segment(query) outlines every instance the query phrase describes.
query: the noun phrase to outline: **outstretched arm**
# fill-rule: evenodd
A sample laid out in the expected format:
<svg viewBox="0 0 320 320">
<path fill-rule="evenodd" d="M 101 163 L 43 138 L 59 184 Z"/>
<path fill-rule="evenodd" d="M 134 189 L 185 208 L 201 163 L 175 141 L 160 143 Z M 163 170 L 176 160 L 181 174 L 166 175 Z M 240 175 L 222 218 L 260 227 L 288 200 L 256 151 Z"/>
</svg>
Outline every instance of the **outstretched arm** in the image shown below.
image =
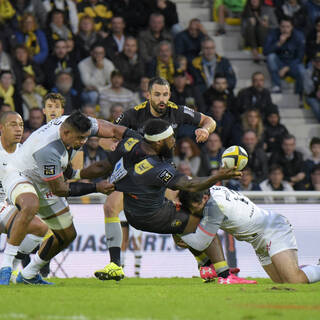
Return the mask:
<svg viewBox="0 0 320 320">
<path fill-rule="evenodd" d="M 196 140 L 198 142 L 204 142 L 208 139 L 209 135 L 210 134 L 214 131 L 216 127 L 216 123 L 214 119 L 209 116 L 205 115 L 201 113 L 201 119 L 199 124 L 199 128 L 195 130 Z"/>
<path fill-rule="evenodd" d="M 175 184 L 170 186 L 170 188 L 175 189 L 186 191 L 193 192 L 201 191 L 209 188 L 218 182 L 222 180 L 241 177 L 242 173 L 240 171 L 236 171 L 235 168 L 230 169 L 220 168 L 218 172 L 215 175 L 207 177 L 193 177 L 183 176 L 176 181 Z"/>
<path fill-rule="evenodd" d="M 116 125 L 112 123 L 105 120 L 98 119 L 98 129 L 97 136 L 103 138 L 115 138 L 119 140 L 121 140 L 122 139 L 124 134 L 127 129 L 127 127 Z"/>
<path fill-rule="evenodd" d="M 112 172 L 113 167 L 111 163 L 110 163 L 108 159 L 104 159 L 104 160 L 96 162 L 92 164 L 88 167 L 87 168 L 83 168 L 80 172 L 80 178 L 83 179 L 92 179 L 97 178 L 108 175 Z"/>
</svg>

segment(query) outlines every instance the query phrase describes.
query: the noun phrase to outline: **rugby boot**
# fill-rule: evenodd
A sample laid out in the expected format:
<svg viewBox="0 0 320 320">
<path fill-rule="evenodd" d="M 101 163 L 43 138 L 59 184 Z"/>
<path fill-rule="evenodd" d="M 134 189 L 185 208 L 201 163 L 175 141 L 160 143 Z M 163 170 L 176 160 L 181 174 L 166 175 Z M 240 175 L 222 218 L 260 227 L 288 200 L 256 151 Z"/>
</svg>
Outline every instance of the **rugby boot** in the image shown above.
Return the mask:
<svg viewBox="0 0 320 320">
<path fill-rule="evenodd" d="M 12 268 L 10 267 L 4 267 L 0 269 L 0 285 L 9 285 L 12 272 Z"/>
<path fill-rule="evenodd" d="M 112 262 L 111 262 L 102 269 L 100 270 L 98 270 L 94 273 L 95 277 L 99 279 L 100 280 L 114 280 L 119 281 L 123 279 L 125 275 L 123 270 L 122 267 Z"/>
<path fill-rule="evenodd" d="M 218 283 L 221 284 L 257 284 L 257 281 L 253 280 L 249 280 L 242 278 L 238 277 L 232 273 L 231 272 L 227 278 L 218 277 Z"/>
<path fill-rule="evenodd" d="M 30 285 L 28 284 L 39 285 L 53 285 L 53 283 L 43 280 L 39 273 L 34 277 L 30 279 L 24 278 L 21 273 L 20 271 L 16 279 L 16 283 L 18 284 L 22 283 L 23 284 Z"/>
</svg>

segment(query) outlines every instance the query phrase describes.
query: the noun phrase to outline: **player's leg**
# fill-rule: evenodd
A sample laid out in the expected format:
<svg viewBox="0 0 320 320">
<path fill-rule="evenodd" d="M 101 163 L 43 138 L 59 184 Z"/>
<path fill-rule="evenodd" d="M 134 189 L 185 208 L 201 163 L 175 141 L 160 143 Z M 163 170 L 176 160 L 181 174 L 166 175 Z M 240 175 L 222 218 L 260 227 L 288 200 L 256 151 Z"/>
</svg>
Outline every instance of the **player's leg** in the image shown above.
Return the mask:
<svg viewBox="0 0 320 320">
<path fill-rule="evenodd" d="M 134 251 L 134 265 L 135 275 L 136 277 L 140 277 L 140 273 L 142 257 L 142 236 L 143 232 L 140 230 L 135 229 L 134 227 L 130 226 L 130 230 L 132 234 L 133 245 Z"/>
<path fill-rule="evenodd" d="M 114 192 L 108 196 L 104 205 L 105 223 L 106 240 L 109 251 L 110 257 L 110 263 L 106 265 L 103 269 L 97 270 L 94 274 L 98 279 L 103 280 L 116 280 L 118 281 L 124 278 L 124 274 L 123 270 L 121 266 L 121 251 L 122 233 L 120 221 L 119 217 L 119 213 L 123 210 L 123 194 L 120 192 Z"/>
<path fill-rule="evenodd" d="M 274 265 L 271 263 L 267 265 L 264 265 L 263 267 L 265 271 L 273 282 L 278 283 L 283 283 L 282 279 Z"/>
<path fill-rule="evenodd" d="M 121 266 L 124 267 L 125 265 L 126 252 L 128 247 L 129 241 L 129 224 L 125 221 L 126 222 L 121 221 L 122 234 L 123 234 L 121 249 Z"/>
</svg>

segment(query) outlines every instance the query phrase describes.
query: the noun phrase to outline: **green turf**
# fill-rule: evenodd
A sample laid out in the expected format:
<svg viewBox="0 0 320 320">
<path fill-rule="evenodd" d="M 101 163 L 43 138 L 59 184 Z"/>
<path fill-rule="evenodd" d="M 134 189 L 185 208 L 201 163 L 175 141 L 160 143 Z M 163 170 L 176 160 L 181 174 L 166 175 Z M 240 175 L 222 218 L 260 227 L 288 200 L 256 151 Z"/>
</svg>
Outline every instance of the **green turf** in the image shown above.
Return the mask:
<svg viewBox="0 0 320 320">
<path fill-rule="evenodd" d="M 74 279 L 52 279 L 54 286 L 37 286 L 15 285 L 0 288 L 0 319 L 65 320 L 97 320 L 108 319 L 112 320 L 165 319 L 181 320 L 198 319 L 204 320 L 211 319 L 240 319 L 244 320 L 263 319 L 320 319 L 320 284 L 304 285 L 284 285 L 274 284 L 268 279 L 258 279 L 259 285 L 219 285 L 215 283 L 202 283 L 199 278 L 187 279 L 177 278 L 163 279 L 125 279 L 119 282 L 109 281 L 101 281 L 94 279 Z"/>
</svg>

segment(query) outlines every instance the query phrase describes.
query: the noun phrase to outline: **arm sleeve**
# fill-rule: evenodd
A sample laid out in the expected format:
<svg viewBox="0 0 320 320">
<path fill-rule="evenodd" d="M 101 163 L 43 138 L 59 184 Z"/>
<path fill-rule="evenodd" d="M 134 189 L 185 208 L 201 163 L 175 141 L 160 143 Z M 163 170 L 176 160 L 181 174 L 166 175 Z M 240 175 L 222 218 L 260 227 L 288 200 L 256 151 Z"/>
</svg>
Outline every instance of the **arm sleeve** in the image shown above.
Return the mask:
<svg viewBox="0 0 320 320">
<path fill-rule="evenodd" d="M 134 111 L 133 109 L 129 109 L 123 113 L 116 119 L 115 124 L 125 126 L 129 128 L 132 128 L 131 120 L 134 116 Z"/>
<path fill-rule="evenodd" d="M 201 118 L 201 114 L 198 112 L 186 106 L 181 106 L 183 107 L 179 107 L 179 118 L 181 117 L 183 125 L 184 124 L 190 124 L 192 125 L 199 126 Z"/>
<path fill-rule="evenodd" d="M 98 132 L 99 128 L 98 122 L 97 119 L 91 117 L 87 117 L 90 119 L 91 123 L 91 129 L 90 136 L 96 136 Z"/>
<path fill-rule="evenodd" d="M 51 146 L 49 145 L 37 151 L 33 156 L 37 164 L 41 178 L 45 181 L 49 181 L 58 178 L 63 175 L 63 171 L 61 165 L 61 156 L 57 150 L 49 147 Z"/>
</svg>

